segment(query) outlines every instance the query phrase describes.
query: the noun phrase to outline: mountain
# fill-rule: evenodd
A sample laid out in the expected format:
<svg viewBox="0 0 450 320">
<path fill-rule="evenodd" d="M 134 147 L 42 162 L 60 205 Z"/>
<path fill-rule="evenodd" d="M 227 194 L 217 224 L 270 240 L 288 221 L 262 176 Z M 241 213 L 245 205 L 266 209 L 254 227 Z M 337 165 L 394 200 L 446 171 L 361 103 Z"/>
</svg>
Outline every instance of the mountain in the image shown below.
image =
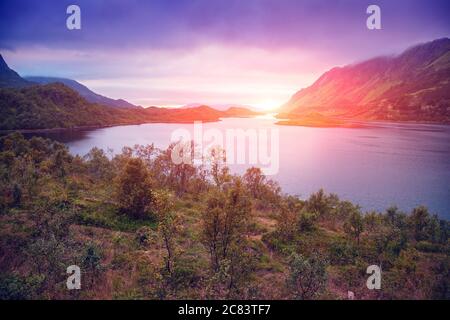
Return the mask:
<svg viewBox="0 0 450 320">
<path fill-rule="evenodd" d="M 257 111 L 252 107 L 247 105 L 229 104 L 211 104 L 195 103 L 191 103 L 181 107 L 180 109 L 188 109 L 202 106 L 207 105 L 210 107 L 220 111 L 226 111 L 231 108 L 240 108 L 249 110 L 253 111 Z"/>
<path fill-rule="evenodd" d="M 187 110 L 190 112 L 196 112 L 200 111 L 210 115 L 214 115 L 218 117 L 218 118 L 223 117 L 221 118 L 228 117 L 249 117 L 264 114 L 261 112 L 254 111 L 246 107 L 239 106 L 233 106 L 225 108 L 226 109 L 216 107 L 217 105 L 210 106 L 204 105 L 191 104 L 172 110 Z"/>
<path fill-rule="evenodd" d="M 44 85 L 38 84 L 21 88 L 0 88 L 0 130 L 23 130 L 92 127 L 133 124 L 154 123 L 191 123 L 195 121 L 211 122 L 220 120 L 220 118 L 236 116 L 236 113 L 248 114 L 249 110 L 233 110 L 229 112 L 219 111 L 207 106 L 200 106 L 188 109 L 174 109 L 153 107 L 128 109 L 122 108 L 114 108 L 89 102 L 76 91 L 61 83 L 57 82 Z"/>
<path fill-rule="evenodd" d="M 333 117 L 368 120 L 423 121 L 450 123 L 450 39 L 444 38 L 415 46 L 396 56 L 379 57 L 356 64 L 333 68 L 324 74 L 309 87 L 303 89 L 294 94 L 288 102 L 280 108 L 279 118 L 295 120 L 304 117 Z"/>
<path fill-rule="evenodd" d="M 261 112 L 254 111 L 244 107 L 229 107 L 228 109 L 224 111 L 227 117 L 247 117 L 259 115 L 264 114 Z"/>
<path fill-rule="evenodd" d="M 87 87 L 76 81 L 71 79 L 52 77 L 41 77 L 33 76 L 31 77 L 26 77 L 27 80 L 37 83 L 42 84 L 57 83 L 61 83 L 71 88 L 76 91 L 89 102 L 94 103 L 100 104 L 116 108 L 142 108 L 142 107 L 134 105 L 122 99 L 112 99 L 101 95 L 94 92 Z"/>
<path fill-rule="evenodd" d="M 9 68 L 2 56 L 0 55 L 0 88 L 10 87 L 15 88 L 21 88 L 27 86 L 32 84 L 28 81 L 19 76 L 19 74 L 13 70 Z"/>
<path fill-rule="evenodd" d="M 70 128 L 85 126 L 101 126 L 122 123 L 134 123 L 139 121 L 140 117 L 131 113 L 126 113 L 126 109 L 116 109 L 102 105 L 89 103 L 75 91 L 59 82 L 45 85 L 35 85 L 22 88 L 4 88 L 0 89 L 0 130 L 33 129 Z"/>
<path fill-rule="evenodd" d="M 180 108 L 170 108 L 150 107 L 145 109 L 145 111 L 149 118 L 148 117 L 149 122 L 181 123 L 191 123 L 195 121 L 201 121 L 206 122 L 219 121 L 221 117 L 224 117 L 224 113 L 220 111 L 214 109 L 208 106 L 203 105 L 186 109 Z"/>
<path fill-rule="evenodd" d="M 146 109 L 142 108 L 134 109 L 115 108 L 89 102 L 76 91 L 60 82 L 43 85 L 34 85 L 22 88 L 0 88 L 0 130 L 22 130 L 91 127 L 96 127 L 117 125 L 151 123 L 191 123 L 195 121 L 202 121 L 206 122 L 219 121 L 221 117 L 226 116 L 223 112 L 204 106 L 188 109 L 172 109 L 151 107 Z"/>
</svg>

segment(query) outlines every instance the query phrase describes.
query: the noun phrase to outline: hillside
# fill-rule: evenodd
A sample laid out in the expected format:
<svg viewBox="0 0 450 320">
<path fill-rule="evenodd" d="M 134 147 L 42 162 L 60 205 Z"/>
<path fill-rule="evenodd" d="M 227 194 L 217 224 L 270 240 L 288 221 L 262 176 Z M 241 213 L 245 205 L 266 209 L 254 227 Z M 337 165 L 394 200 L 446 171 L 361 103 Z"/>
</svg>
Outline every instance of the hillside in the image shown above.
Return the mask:
<svg viewBox="0 0 450 320">
<path fill-rule="evenodd" d="M 110 125 L 118 123 L 131 123 L 140 121 L 136 113 L 127 113 L 123 111 L 95 104 L 89 103 L 76 92 L 61 83 L 54 83 L 46 85 L 34 85 L 29 87 L 18 89 L 5 88 L 0 90 L 0 130 L 29 129 L 70 128 L 84 126 L 99 126 Z"/>
<path fill-rule="evenodd" d="M 195 121 L 211 122 L 221 120 L 219 118 L 241 116 L 251 116 L 255 113 L 245 109 L 233 110 L 227 112 L 219 111 L 207 106 L 203 106 L 187 109 L 175 109 L 151 107 L 147 108 L 126 109 L 114 108 L 89 102 L 75 91 L 61 83 L 52 83 L 45 85 L 34 85 L 22 88 L 0 88 L 0 130 L 23 130 L 84 127 L 96 127 L 129 124 L 154 123 L 191 123 Z"/>
<path fill-rule="evenodd" d="M 279 118 L 295 119 L 308 118 L 311 113 L 319 113 L 323 116 L 367 120 L 420 121 L 446 123 L 450 123 L 450 39 L 444 38 L 413 47 L 396 56 L 376 58 L 356 64 L 333 68 L 324 74 L 312 85 L 298 92 L 284 105 L 280 109 Z"/>
<path fill-rule="evenodd" d="M 72 89 L 76 91 L 89 102 L 99 104 L 116 108 L 142 108 L 132 104 L 122 99 L 112 99 L 96 93 L 91 90 L 87 87 L 76 81 L 71 79 L 51 77 L 38 77 L 34 76 L 32 77 L 25 77 L 25 79 L 35 83 L 43 84 L 58 83 L 62 83 Z"/>
<path fill-rule="evenodd" d="M 277 183 L 262 175 L 258 168 L 250 168 L 242 176 L 230 175 L 226 167 L 218 160 L 219 171 L 187 164 L 174 164 L 170 157 L 171 149 L 160 150 L 152 145 L 131 147 L 110 159 L 105 151 L 94 147 L 85 157 L 71 156 L 66 146 L 53 141 L 35 137 L 27 140 L 18 133 L 0 137 L 0 252 L 0 299 L 303 299 L 347 299 L 348 291 L 352 291 L 356 299 L 450 299 L 450 276 L 449 243 L 450 223 L 433 215 L 424 207 L 418 207 L 406 214 L 393 207 L 383 212 L 363 213 L 359 206 L 319 190 L 305 200 L 283 194 Z M 382 290 L 368 290 L 366 268 L 374 264 L 382 265 Z M 67 266 L 76 264 L 82 271 L 82 290 L 66 290 Z"/>
</svg>

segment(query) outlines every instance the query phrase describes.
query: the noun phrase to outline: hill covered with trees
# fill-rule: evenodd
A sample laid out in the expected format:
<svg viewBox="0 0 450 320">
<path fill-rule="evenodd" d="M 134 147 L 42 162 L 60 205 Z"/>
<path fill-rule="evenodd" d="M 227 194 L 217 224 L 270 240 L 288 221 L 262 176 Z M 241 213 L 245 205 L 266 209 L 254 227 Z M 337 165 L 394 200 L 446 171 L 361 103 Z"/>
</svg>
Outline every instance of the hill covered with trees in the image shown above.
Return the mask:
<svg viewBox="0 0 450 320">
<path fill-rule="evenodd" d="M 114 108 L 89 102 L 74 90 L 61 83 L 52 83 L 45 85 L 34 85 L 21 88 L 0 88 L 0 130 L 26 130 L 43 129 L 66 128 L 95 127 L 130 124 L 138 124 L 151 122 L 172 123 L 190 123 L 196 121 L 202 121 L 207 122 L 218 121 L 223 117 L 252 116 L 258 113 L 245 109 L 237 109 L 231 108 L 226 111 L 220 111 L 206 106 L 202 106 L 185 109 L 175 109 L 151 107 L 146 109 L 142 108 L 129 109 L 121 108 Z"/>
<path fill-rule="evenodd" d="M 76 91 L 84 98 L 89 102 L 103 105 L 108 106 L 115 108 L 124 108 L 129 109 L 142 108 L 142 107 L 134 105 L 122 99 L 112 99 L 96 93 L 91 90 L 87 87 L 76 81 L 71 79 L 54 77 L 30 76 L 32 77 L 26 77 L 25 79 L 31 82 L 41 84 L 61 83 Z"/>
<path fill-rule="evenodd" d="M 17 133 L 0 138 L 0 299 L 346 299 L 348 290 L 354 292 L 356 299 L 449 299 L 450 261 L 449 241 L 450 223 L 430 214 L 425 207 L 419 207 L 406 214 L 393 207 L 383 212 L 364 212 L 356 205 L 320 190 L 305 200 L 283 194 L 277 183 L 263 176 L 258 168 L 251 168 L 242 176 L 232 175 L 223 163 L 223 151 L 213 150 L 207 167 L 173 163 L 170 156 L 173 145 L 166 150 L 159 150 L 152 145 L 124 148 L 122 153 L 111 158 L 102 150 L 94 148 L 84 157 L 70 155 L 66 146 L 53 141 L 35 137 L 27 140 Z M 82 269 L 82 290 L 66 290 L 66 267 L 76 264 Z M 382 267 L 382 290 L 368 290 L 366 268 L 373 263 Z"/>
</svg>

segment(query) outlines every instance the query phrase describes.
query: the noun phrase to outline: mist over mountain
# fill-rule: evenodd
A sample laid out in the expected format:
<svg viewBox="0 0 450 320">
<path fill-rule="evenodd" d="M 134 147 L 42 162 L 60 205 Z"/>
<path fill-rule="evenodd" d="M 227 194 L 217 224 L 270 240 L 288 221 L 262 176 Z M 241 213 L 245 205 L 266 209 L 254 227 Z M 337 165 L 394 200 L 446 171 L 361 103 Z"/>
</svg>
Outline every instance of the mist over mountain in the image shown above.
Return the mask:
<svg viewBox="0 0 450 320">
<path fill-rule="evenodd" d="M 334 116 L 346 118 L 370 120 L 429 121 L 445 123 L 450 123 L 450 39 L 443 38 L 412 47 L 397 56 L 378 57 L 360 63 L 334 68 L 326 72 L 315 82 L 310 86 L 299 91 L 284 105 L 280 109 L 279 117 L 293 119 L 313 114 L 319 114 L 325 116 Z"/>
</svg>

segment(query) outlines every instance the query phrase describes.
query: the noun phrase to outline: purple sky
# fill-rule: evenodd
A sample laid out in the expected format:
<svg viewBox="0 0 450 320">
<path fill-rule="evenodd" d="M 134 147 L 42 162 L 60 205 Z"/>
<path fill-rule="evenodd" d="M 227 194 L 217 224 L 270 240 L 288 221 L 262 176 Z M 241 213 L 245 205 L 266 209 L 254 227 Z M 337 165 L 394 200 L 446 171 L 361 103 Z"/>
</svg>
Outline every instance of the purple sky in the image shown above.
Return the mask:
<svg viewBox="0 0 450 320">
<path fill-rule="evenodd" d="M 155 105 L 173 106 L 197 102 L 222 104 L 227 103 L 248 104 L 266 108 L 278 106 L 297 90 L 310 84 L 322 73 L 333 66 L 347 64 L 382 54 L 398 53 L 412 44 L 450 36 L 450 1 L 400 0 L 391 1 L 340 0 L 331 1 L 315 0 L 172 0 L 126 1 L 108 0 L 86 1 L 43 0 L 39 1 L 1 0 L 0 5 L 0 51 L 10 66 L 23 75 L 61 76 L 76 79 L 99 93 L 115 98 L 124 98 L 144 106 Z M 66 9 L 69 4 L 77 4 L 81 7 L 82 30 L 70 31 L 65 28 Z M 382 30 L 367 30 L 366 25 L 366 9 L 369 4 L 380 5 L 382 15 Z"/>
</svg>

